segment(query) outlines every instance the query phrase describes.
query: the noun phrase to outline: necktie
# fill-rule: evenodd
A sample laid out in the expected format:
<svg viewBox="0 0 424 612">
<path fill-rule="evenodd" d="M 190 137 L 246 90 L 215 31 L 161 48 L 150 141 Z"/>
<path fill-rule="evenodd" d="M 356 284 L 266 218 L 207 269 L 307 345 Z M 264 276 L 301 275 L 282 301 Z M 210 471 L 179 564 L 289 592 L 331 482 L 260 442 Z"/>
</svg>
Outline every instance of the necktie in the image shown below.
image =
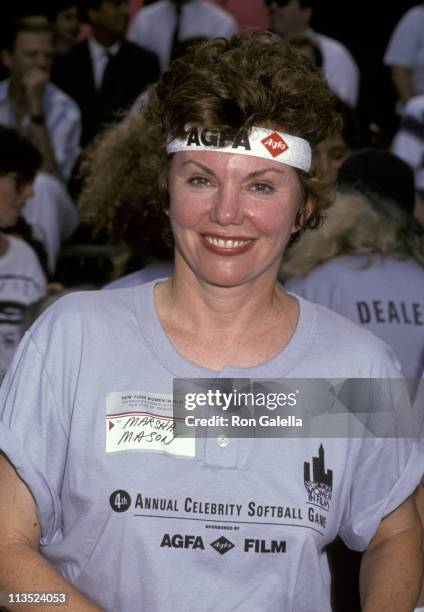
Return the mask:
<svg viewBox="0 0 424 612">
<path fill-rule="evenodd" d="M 111 79 L 111 75 L 113 70 L 114 55 L 107 50 L 105 50 L 105 54 L 107 58 L 107 62 L 103 74 L 100 90 L 102 92 L 106 90 Z"/>
<path fill-rule="evenodd" d="M 180 29 L 181 23 L 181 17 L 182 7 L 180 3 L 176 4 L 175 3 L 176 19 L 174 32 L 173 34 L 171 43 L 170 62 L 175 58 L 179 40 Z"/>
</svg>

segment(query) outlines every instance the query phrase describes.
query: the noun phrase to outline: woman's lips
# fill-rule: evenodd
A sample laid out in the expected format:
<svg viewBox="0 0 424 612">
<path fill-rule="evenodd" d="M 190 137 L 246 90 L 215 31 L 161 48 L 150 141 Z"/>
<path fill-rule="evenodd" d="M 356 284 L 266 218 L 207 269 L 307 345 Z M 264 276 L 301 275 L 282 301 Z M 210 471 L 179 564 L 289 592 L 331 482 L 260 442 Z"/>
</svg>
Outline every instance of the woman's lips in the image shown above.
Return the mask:
<svg viewBox="0 0 424 612">
<path fill-rule="evenodd" d="M 219 255 L 230 256 L 242 254 L 249 250 L 253 247 L 255 240 L 244 237 L 234 236 L 220 236 L 204 234 L 201 235 L 203 243 L 207 249 Z"/>
</svg>

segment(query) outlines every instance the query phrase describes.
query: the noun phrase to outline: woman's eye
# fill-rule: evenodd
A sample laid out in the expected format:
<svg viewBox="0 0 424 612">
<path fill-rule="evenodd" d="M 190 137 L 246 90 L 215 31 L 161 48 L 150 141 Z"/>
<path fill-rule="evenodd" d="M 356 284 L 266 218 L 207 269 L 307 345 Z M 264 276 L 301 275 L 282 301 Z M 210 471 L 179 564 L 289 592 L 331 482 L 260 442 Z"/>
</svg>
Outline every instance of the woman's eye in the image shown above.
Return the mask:
<svg viewBox="0 0 424 612">
<path fill-rule="evenodd" d="M 344 159 L 348 153 L 347 149 L 342 148 L 344 149 L 335 149 L 330 152 L 330 157 L 335 161 L 340 161 Z"/>
<path fill-rule="evenodd" d="M 206 187 L 210 185 L 210 180 L 206 177 L 200 176 L 197 176 L 190 178 L 188 182 L 192 185 L 202 187 Z"/>
<path fill-rule="evenodd" d="M 273 188 L 269 185 L 265 183 L 255 183 L 252 187 L 252 191 L 259 193 L 269 193 L 273 191 Z"/>
</svg>

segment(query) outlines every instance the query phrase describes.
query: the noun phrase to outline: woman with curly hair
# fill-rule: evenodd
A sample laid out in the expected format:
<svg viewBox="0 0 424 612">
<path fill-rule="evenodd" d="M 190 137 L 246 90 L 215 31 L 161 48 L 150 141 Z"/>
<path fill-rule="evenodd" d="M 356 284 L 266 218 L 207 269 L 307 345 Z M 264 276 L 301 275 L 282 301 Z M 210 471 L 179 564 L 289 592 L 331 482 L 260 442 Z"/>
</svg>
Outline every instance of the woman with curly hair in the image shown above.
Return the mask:
<svg viewBox="0 0 424 612">
<path fill-rule="evenodd" d="M 152 88 L 140 113 L 107 133 L 96 145 L 89 160 L 83 201 L 87 216 L 106 229 L 135 228 L 144 215 L 173 235 L 176 270 L 173 277 L 130 288 L 69 295 L 52 306 L 31 328 L 2 387 L 0 445 L 5 455 L 0 466 L 4 494 L 0 499 L 0 591 L 67 592 L 71 610 L 149 611 L 192 610 L 330 611 L 329 576 L 325 548 L 338 532 L 352 548 L 365 549 L 361 580 L 365 611 L 410 610 L 416 598 L 421 568 L 420 529 L 410 497 L 420 477 L 414 458 L 418 449 L 407 441 L 377 438 L 271 437 L 256 427 L 247 438 L 236 424 L 232 431 L 226 425 L 240 415 L 235 405 L 226 412 L 238 384 L 256 389 L 255 379 L 280 379 L 290 388 L 289 378 L 393 377 L 399 374 L 386 346 L 338 315 L 287 294 L 276 282 L 280 259 L 292 236 L 317 225 L 330 200 L 310 171 L 311 149 L 339 126 L 332 94 L 319 72 L 302 56 L 271 35 L 261 34 L 246 38 L 210 40 L 174 62 Z M 191 422 L 203 407 L 217 418 Z M 173 413 L 173 383 L 191 391 L 176 396 Z M 398 406 L 404 395 L 394 390 L 389 400 Z"/>
</svg>

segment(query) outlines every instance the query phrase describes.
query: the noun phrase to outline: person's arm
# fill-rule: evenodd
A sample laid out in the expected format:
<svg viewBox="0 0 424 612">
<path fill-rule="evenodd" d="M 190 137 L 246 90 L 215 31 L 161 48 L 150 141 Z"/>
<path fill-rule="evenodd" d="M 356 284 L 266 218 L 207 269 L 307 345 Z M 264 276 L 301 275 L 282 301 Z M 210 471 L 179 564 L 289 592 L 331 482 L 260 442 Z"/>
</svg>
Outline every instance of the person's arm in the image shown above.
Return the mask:
<svg viewBox="0 0 424 612">
<path fill-rule="evenodd" d="M 414 87 L 413 87 L 411 75 L 411 70 L 405 66 L 393 65 L 391 68 L 391 77 L 399 97 L 400 101 L 404 104 L 415 95 Z"/>
<path fill-rule="evenodd" d="M 362 608 L 363 612 L 411 612 L 417 600 L 421 581 L 423 565 L 422 544 L 422 530 L 413 499 L 410 497 L 395 510 L 382 520 L 376 533 L 364 554 L 362 560 L 360 574 L 360 587 Z"/>
<path fill-rule="evenodd" d="M 424 525 L 424 481 L 422 481 L 418 487 L 415 493 L 414 497 L 417 509 L 422 525 Z M 418 600 L 417 605 L 421 607 L 424 606 L 424 579 L 421 585 L 421 591 L 420 596 Z"/>
<path fill-rule="evenodd" d="M 43 104 L 44 92 L 47 85 L 49 76 L 46 72 L 39 68 L 34 68 L 24 75 L 23 82 L 26 94 L 28 112 L 30 117 L 29 136 L 42 155 L 43 161 L 43 170 L 49 173 L 55 172 L 58 165 L 47 127 Z"/>
<path fill-rule="evenodd" d="M 29 490 L 5 456 L 0 453 L 0 485 L 3 493 L 0 497 L 0 591 L 3 595 L 7 593 L 66 593 L 68 597 L 68 606 L 36 606 L 39 612 L 52 612 L 56 610 L 60 612 L 93 612 L 101 610 L 74 588 L 39 552 L 40 526 L 34 500 Z M 34 605 L 13 605 L 9 610 L 26 610 L 33 609 Z"/>
</svg>

